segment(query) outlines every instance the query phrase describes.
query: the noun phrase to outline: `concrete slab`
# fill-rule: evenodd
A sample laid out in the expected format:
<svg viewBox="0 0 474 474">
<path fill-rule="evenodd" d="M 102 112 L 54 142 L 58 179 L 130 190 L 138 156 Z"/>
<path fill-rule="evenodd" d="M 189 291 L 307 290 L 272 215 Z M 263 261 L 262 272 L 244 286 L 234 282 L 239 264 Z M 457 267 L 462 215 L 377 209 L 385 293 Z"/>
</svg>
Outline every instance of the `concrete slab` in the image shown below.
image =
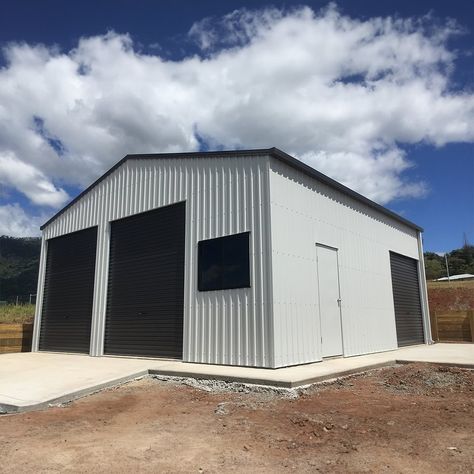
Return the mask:
<svg viewBox="0 0 474 474">
<path fill-rule="evenodd" d="M 459 367 L 474 368 L 474 343 L 455 344 L 447 343 L 440 343 L 427 346 L 425 345 L 408 347 L 395 351 L 397 362 L 426 362 L 451 365 Z"/>
<path fill-rule="evenodd" d="M 79 355 L 56 353 L 24 353 L 0 355 L 0 413 L 10 413 L 45 408 L 51 405 L 66 402 L 123 382 L 151 374 L 209 379 L 291 388 L 318 382 L 393 364 L 397 362 L 429 362 L 464 367 L 474 368 L 474 344 L 436 344 L 429 346 L 414 346 L 386 352 L 353 357 L 334 359 L 316 363 L 277 369 L 252 368 L 185 363 L 180 361 L 113 357 L 91 357 L 84 355 Z"/>
<path fill-rule="evenodd" d="M 108 386 L 120 383 L 127 380 L 148 374 L 149 361 L 137 359 L 107 358 L 95 358 L 84 355 L 79 355 L 52 353 L 17 353 L 13 354 L 1 354 L 0 359 L 0 412 L 24 411 L 30 409 L 44 408 L 51 404 L 68 401 Z M 160 361 L 153 361 L 159 365 Z"/>
<path fill-rule="evenodd" d="M 150 373 L 155 374 L 212 379 L 291 388 L 318 382 L 397 363 L 421 361 L 444 364 L 461 367 L 474 368 L 474 344 L 436 344 L 415 346 L 384 352 L 352 357 L 331 359 L 326 361 L 276 369 L 268 369 L 196 364 L 177 362 L 162 366 L 157 369 L 150 365 Z"/>
</svg>

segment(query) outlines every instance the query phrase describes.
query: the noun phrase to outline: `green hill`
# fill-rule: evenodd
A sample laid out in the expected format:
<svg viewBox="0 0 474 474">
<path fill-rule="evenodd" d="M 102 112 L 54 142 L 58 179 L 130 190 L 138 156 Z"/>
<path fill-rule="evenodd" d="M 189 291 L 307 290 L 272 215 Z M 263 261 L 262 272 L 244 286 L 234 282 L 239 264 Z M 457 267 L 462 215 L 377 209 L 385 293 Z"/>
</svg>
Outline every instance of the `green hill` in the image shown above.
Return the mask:
<svg viewBox="0 0 474 474">
<path fill-rule="evenodd" d="M 3 236 L 0 237 L 0 301 L 15 302 L 18 295 L 20 302 L 28 302 L 29 298 L 29 294 L 36 294 L 41 240 L 40 238 L 18 238 Z"/>
</svg>

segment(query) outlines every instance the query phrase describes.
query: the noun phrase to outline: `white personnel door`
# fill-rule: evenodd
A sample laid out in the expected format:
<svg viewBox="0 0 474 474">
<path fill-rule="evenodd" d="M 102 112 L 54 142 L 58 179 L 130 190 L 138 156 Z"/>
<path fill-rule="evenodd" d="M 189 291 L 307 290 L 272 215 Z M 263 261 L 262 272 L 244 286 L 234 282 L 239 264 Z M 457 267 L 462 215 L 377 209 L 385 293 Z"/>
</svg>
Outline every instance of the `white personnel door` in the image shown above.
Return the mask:
<svg viewBox="0 0 474 474">
<path fill-rule="evenodd" d="M 321 328 L 322 356 L 327 357 L 343 355 L 342 329 L 341 324 L 341 306 L 337 249 L 318 244 L 316 245 L 317 255 L 317 267 L 319 294 L 319 308 Z"/>
</svg>

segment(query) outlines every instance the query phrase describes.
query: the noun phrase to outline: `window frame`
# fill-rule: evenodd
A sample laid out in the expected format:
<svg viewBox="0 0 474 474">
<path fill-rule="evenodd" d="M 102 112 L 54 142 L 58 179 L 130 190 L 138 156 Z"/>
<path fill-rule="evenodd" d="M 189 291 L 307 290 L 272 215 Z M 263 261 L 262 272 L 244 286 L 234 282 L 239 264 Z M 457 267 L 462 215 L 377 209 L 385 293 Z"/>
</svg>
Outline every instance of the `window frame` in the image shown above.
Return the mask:
<svg viewBox="0 0 474 474">
<path fill-rule="evenodd" d="M 244 231 L 212 238 L 198 241 L 197 246 L 197 290 L 200 292 L 219 291 L 243 289 L 252 287 L 251 264 L 251 250 L 250 231 Z M 202 246 L 209 242 L 240 236 L 244 236 L 245 234 L 247 237 L 247 257 L 248 271 L 246 280 L 242 285 L 236 286 L 216 286 L 218 285 L 205 286 L 202 277 L 203 273 L 201 265 L 202 250 Z"/>
</svg>

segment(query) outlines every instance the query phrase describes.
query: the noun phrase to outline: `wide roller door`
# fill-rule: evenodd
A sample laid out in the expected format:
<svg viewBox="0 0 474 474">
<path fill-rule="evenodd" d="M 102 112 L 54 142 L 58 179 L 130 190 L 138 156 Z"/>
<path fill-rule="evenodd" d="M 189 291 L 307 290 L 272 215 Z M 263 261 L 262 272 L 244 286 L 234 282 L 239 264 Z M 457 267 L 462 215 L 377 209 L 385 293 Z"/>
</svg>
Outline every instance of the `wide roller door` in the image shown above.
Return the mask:
<svg viewBox="0 0 474 474">
<path fill-rule="evenodd" d="M 91 328 L 97 237 L 97 227 L 73 233 L 60 237 L 48 240 L 43 302 L 39 346 L 39 350 L 89 353 Z"/>
<path fill-rule="evenodd" d="M 418 262 L 413 259 L 391 252 L 390 253 L 391 271 L 396 324 L 398 346 L 404 346 L 424 343 L 424 337 L 422 313 L 422 309 L 420 295 L 418 269 Z"/>
<path fill-rule="evenodd" d="M 104 349 L 106 354 L 167 357 L 174 358 L 182 358 L 183 309 L 184 295 L 184 248 L 185 226 L 185 204 L 181 203 L 136 215 L 116 221 L 111 224 L 111 236 L 108 293 Z"/>
</svg>

